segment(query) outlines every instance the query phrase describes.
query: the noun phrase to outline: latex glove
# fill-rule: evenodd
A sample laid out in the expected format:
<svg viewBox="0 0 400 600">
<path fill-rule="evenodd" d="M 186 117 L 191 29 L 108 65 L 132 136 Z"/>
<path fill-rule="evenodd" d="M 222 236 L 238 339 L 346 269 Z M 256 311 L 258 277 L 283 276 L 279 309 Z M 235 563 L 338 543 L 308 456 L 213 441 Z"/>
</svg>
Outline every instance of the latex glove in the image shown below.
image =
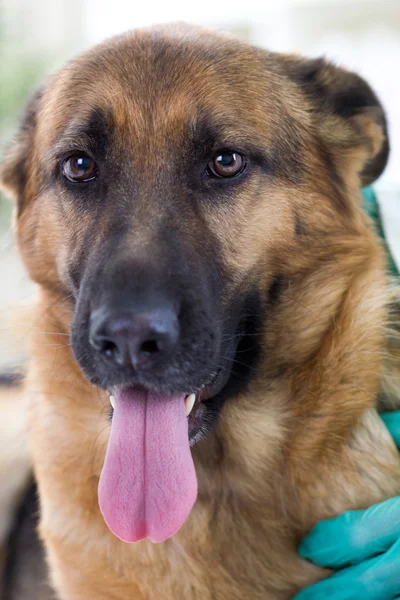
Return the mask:
<svg viewBox="0 0 400 600">
<path fill-rule="evenodd" d="M 350 511 L 336 518 L 318 523 L 301 543 L 299 549 L 301 556 L 320 566 L 340 570 L 332 576 L 301 591 L 293 600 L 392 600 L 400 597 L 400 497 L 388 500 L 365 510 Z M 381 415 L 399 448 L 400 446 L 400 412 Z"/>
</svg>

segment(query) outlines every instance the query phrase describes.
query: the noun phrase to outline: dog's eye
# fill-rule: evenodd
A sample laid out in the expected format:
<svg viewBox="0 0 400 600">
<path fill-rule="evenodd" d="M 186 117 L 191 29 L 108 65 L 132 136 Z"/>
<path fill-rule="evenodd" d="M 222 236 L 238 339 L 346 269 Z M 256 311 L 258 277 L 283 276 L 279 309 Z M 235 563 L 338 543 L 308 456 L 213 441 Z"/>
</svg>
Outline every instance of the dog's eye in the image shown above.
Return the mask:
<svg viewBox="0 0 400 600">
<path fill-rule="evenodd" d="M 66 179 L 72 182 L 86 182 L 95 179 L 97 172 L 97 166 L 93 159 L 83 153 L 75 154 L 64 160 L 62 167 L 63 174 Z"/>
<path fill-rule="evenodd" d="M 209 172 L 213 175 L 219 178 L 232 178 L 242 173 L 246 166 L 246 158 L 241 154 L 236 152 L 226 151 L 217 154 L 213 160 L 208 163 Z"/>
</svg>

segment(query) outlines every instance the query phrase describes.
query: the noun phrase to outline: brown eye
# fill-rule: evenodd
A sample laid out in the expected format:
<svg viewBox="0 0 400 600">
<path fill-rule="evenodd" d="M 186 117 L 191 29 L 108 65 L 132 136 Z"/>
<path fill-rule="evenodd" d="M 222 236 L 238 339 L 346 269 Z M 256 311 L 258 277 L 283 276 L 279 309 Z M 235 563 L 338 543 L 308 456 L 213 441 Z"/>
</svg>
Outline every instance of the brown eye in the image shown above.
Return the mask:
<svg viewBox="0 0 400 600">
<path fill-rule="evenodd" d="M 95 179 L 97 172 L 96 164 L 92 158 L 83 153 L 81 154 L 75 154 L 71 156 L 63 162 L 62 171 L 65 178 L 72 182 L 86 182 Z"/>
<path fill-rule="evenodd" d="M 222 152 L 216 155 L 214 159 L 208 164 L 209 171 L 215 176 L 221 178 L 231 178 L 236 176 L 243 172 L 246 166 L 246 161 L 244 156 L 236 152 Z"/>
</svg>

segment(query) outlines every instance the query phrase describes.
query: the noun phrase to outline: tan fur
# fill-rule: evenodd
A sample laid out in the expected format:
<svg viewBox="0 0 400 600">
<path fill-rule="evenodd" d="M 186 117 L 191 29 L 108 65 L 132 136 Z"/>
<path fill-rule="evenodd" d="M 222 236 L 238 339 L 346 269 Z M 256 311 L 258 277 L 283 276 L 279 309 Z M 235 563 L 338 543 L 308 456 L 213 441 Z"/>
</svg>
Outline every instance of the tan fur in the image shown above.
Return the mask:
<svg viewBox="0 0 400 600">
<path fill-rule="evenodd" d="M 31 191 L 42 152 L 48 152 L 64 127 L 94 103 L 112 103 L 121 142 L 130 153 L 133 139 L 139 149 L 140 177 L 155 182 L 155 152 L 165 166 L 171 137 L 177 146 L 182 142 L 183 125 L 193 107 L 196 93 L 201 93 L 207 112 L 223 114 L 214 89 L 221 76 L 206 64 L 199 49 L 204 35 L 211 45 L 225 47 L 241 55 L 250 72 L 264 77 L 264 54 L 233 40 L 191 30 L 170 32 L 194 47 L 191 65 L 177 79 L 176 94 L 155 101 L 153 133 L 138 115 L 144 82 L 138 79 L 138 106 L 122 101 L 125 92 L 112 68 L 113 52 L 129 38 L 110 43 L 108 58 L 97 49 L 71 65 L 48 85 L 37 119 L 37 129 L 22 212 L 17 224 L 21 253 L 32 277 L 41 285 L 27 386 L 29 406 L 29 438 L 42 506 L 40 533 L 47 550 L 52 579 L 60 600 L 150 600 L 188 598 L 195 600 L 288 600 L 299 590 L 329 574 L 300 559 L 296 547 L 302 536 L 319 520 L 353 508 L 365 507 L 400 492 L 400 460 L 393 442 L 378 417 L 375 407 L 383 365 L 397 360 L 392 346 L 391 359 L 386 359 L 385 334 L 389 319 L 383 254 L 360 205 L 360 168 L 378 153 L 383 139 L 382 130 L 365 115 L 345 125 L 340 118 L 323 118 L 289 81 L 282 78 L 277 65 L 293 64 L 295 57 L 279 58 L 268 76 L 271 95 L 260 108 L 257 77 L 246 84 L 233 77 L 230 88 L 219 82 L 219 93 L 229 95 L 243 121 L 243 134 L 265 148 L 277 137 L 284 145 L 286 115 L 299 137 L 308 174 L 299 184 L 257 175 L 239 194 L 234 206 L 220 205 L 205 210 L 204 219 L 220 243 L 227 268 L 233 269 L 232 294 L 241 287 L 253 269 L 263 261 L 257 284 L 265 293 L 279 272 L 289 281 L 276 305 L 270 307 L 262 338 L 262 361 L 246 393 L 225 404 L 217 428 L 193 450 L 199 484 L 199 497 L 189 519 L 173 538 L 157 546 L 146 541 L 130 546 L 116 539 L 105 526 L 97 505 L 97 487 L 109 434 L 108 395 L 86 382 L 67 344 L 73 307 L 66 291 L 67 264 L 79 248 L 87 223 L 68 209 L 68 232 L 52 207 L 51 191 Z M 345 183 L 346 210 L 337 209 L 332 179 L 314 143 L 316 134 L 329 145 Z M 94 247 L 107 235 L 109 213 L 99 221 Z M 294 224 L 297 216 L 312 235 L 294 236 Z M 150 242 L 153 224 L 141 232 L 141 248 Z M 10 165 L 2 177 L 15 192 Z M 88 86 L 89 74 L 98 69 L 98 80 Z M 132 43 L 140 45 L 148 34 L 142 32 Z M 398 389 L 391 385 L 390 397 L 398 400 Z M 191 227 L 190 214 L 181 227 Z M 75 83 L 73 98 L 66 92 Z"/>
</svg>

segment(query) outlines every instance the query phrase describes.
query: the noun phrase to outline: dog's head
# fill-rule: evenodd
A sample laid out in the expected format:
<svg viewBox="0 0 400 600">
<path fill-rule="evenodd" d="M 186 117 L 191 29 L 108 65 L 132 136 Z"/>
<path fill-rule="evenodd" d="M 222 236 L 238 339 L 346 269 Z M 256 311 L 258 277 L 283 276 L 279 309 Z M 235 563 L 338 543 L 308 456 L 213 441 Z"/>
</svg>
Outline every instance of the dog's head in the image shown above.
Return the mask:
<svg viewBox="0 0 400 600">
<path fill-rule="evenodd" d="M 97 386 L 107 389 L 122 402 L 138 402 L 146 393 L 163 412 L 165 404 L 195 405 L 189 417 L 190 442 L 196 442 L 212 425 L 223 404 L 257 377 L 260 358 L 269 352 L 262 370 L 280 369 L 278 341 L 286 322 L 273 323 L 274 311 L 291 283 L 316 271 L 316 264 L 328 263 L 340 249 L 342 240 L 356 239 L 362 229 L 358 200 L 360 187 L 378 178 L 386 163 L 388 148 L 385 118 L 377 97 L 361 78 L 325 62 L 270 53 L 223 36 L 184 26 L 126 34 L 107 42 L 75 60 L 50 79 L 31 101 L 15 144 L 2 169 L 3 184 L 14 194 L 17 204 L 17 231 L 21 253 L 33 280 L 70 298 L 75 310 L 71 325 L 73 352 L 86 377 Z M 295 342 L 285 348 L 285 363 L 297 360 Z M 310 291 L 303 314 L 316 308 Z M 321 300 L 320 313 L 324 315 L 324 302 L 333 302 L 331 297 Z M 311 352 L 318 335 L 302 351 Z M 275 342 L 266 340 L 266 331 L 273 333 Z"/>
</svg>

